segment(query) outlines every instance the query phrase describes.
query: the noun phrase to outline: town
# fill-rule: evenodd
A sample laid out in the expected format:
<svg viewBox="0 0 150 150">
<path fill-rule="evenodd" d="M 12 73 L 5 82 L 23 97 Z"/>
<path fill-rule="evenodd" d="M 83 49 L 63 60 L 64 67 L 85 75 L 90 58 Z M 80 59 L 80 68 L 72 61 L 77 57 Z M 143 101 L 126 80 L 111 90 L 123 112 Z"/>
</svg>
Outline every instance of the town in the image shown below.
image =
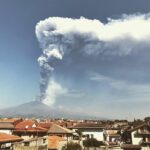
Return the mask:
<svg viewBox="0 0 150 150">
<path fill-rule="evenodd" d="M 59 119 L 51 119 L 19 118 L 0 118 L 0 149 L 3 150 L 35 150 L 96 150 L 146 150 L 150 149 L 150 117 L 146 117 L 142 120 L 138 119 L 134 119 L 134 121 L 120 120 L 81 120 Z"/>
</svg>

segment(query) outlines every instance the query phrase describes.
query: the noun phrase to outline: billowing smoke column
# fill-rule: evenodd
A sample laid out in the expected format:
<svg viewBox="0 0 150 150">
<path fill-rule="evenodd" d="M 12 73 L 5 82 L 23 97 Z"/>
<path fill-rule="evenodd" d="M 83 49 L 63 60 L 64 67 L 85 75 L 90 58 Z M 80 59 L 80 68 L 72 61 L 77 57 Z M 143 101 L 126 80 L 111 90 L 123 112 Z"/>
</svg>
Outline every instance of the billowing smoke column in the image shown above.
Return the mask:
<svg viewBox="0 0 150 150">
<path fill-rule="evenodd" d="M 109 18 L 108 23 L 104 24 L 98 20 L 92 20 L 81 17 L 80 19 L 65 18 L 55 17 L 51 17 L 37 23 L 36 28 L 36 35 L 42 49 L 43 53 L 38 59 L 39 64 L 41 71 L 41 78 L 40 87 L 41 97 L 41 101 L 50 105 L 54 104 L 57 95 L 65 93 L 66 91 L 61 85 L 54 80 L 52 73 L 54 70 L 53 61 L 56 60 L 61 61 L 66 54 L 68 58 L 70 53 L 73 51 L 79 52 L 82 55 L 88 56 L 92 57 L 102 55 L 113 55 L 118 56 L 127 55 L 138 50 L 139 45 L 144 44 L 142 43 L 149 45 L 150 31 L 150 14 L 143 15 L 124 15 L 119 19 L 114 20 Z"/>
</svg>

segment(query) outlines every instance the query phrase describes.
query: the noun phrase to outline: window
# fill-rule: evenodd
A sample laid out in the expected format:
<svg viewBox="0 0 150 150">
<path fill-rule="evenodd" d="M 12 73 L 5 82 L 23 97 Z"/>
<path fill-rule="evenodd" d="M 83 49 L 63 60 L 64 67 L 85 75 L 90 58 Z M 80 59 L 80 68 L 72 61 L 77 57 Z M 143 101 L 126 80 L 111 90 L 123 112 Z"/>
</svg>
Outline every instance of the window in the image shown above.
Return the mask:
<svg viewBox="0 0 150 150">
<path fill-rule="evenodd" d="M 24 146 L 29 146 L 29 142 L 24 142 Z"/>
<path fill-rule="evenodd" d="M 43 139 L 43 144 L 46 143 L 46 139 Z"/>
</svg>

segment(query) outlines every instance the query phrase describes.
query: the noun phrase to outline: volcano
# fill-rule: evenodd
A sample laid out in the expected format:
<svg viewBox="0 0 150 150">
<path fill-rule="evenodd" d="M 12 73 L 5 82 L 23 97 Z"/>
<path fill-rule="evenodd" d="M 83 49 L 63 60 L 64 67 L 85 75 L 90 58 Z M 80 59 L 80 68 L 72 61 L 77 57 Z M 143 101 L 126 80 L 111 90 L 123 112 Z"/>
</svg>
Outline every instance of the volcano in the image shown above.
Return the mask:
<svg viewBox="0 0 150 150">
<path fill-rule="evenodd" d="M 63 110 L 56 108 L 49 107 L 49 106 L 39 101 L 33 101 L 26 103 L 13 107 L 2 109 L 0 109 L 0 117 L 17 117 L 38 118 L 52 118 L 50 119 L 58 118 L 75 119 L 97 119 L 97 117 L 90 116 L 78 113 L 74 113 Z"/>
</svg>

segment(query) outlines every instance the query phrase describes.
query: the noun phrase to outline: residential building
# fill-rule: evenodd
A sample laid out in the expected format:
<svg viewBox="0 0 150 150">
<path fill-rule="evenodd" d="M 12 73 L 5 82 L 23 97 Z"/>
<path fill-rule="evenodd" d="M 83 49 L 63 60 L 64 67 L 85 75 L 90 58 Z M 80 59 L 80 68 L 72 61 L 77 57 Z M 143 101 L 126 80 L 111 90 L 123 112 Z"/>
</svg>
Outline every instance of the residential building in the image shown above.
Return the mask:
<svg viewBox="0 0 150 150">
<path fill-rule="evenodd" d="M 73 133 L 75 133 L 71 130 L 55 124 L 53 124 L 48 131 L 48 134 L 49 136 L 54 135 L 62 137 L 68 140 L 72 139 L 73 137 Z"/>
<path fill-rule="evenodd" d="M 0 148 L 1 150 L 8 149 L 6 150 L 12 149 L 12 145 L 16 142 L 24 140 L 18 136 L 16 136 L 4 133 L 0 133 Z"/>
<path fill-rule="evenodd" d="M 87 123 L 83 122 L 85 123 L 80 123 L 74 126 L 70 127 L 70 129 L 71 129 L 75 132 L 79 133 L 80 132 L 82 133 L 82 137 L 85 138 L 94 138 L 98 140 L 99 141 L 104 141 L 104 132 L 103 134 L 105 127 L 100 124 L 94 123 Z"/>
<path fill-rule="evenodd" d="M 5 119 L 0 119 L 0 132 L 8 134 L 12 134 L 12 132 L 15 128 L 15 125 L 21 121 L 23 119 L 15 118 L 3 118 Z"/>
<path fill-rule="evenodd" d="M 41 137 L 37 138 L 33 138 L 28 140 L 25 140 L 21 142 L 14 143 L 13 148 L 13 150 L 47 150 L 48 148 L 48 142 L 47 137 Z"/>
<path fill-rule="evenodd" d="M 38 137 L 42 137 L 47 135 L 47 133 L 48 129 L 44 128 L 38 126 L 38 123 L 32 120 L 25 120 L 21 122 L 16 125 L 14 131 L 13 129 L 13 134 L 16 135 L 20 136 L 21 137 L 26 140 Z"/>
</svg>

